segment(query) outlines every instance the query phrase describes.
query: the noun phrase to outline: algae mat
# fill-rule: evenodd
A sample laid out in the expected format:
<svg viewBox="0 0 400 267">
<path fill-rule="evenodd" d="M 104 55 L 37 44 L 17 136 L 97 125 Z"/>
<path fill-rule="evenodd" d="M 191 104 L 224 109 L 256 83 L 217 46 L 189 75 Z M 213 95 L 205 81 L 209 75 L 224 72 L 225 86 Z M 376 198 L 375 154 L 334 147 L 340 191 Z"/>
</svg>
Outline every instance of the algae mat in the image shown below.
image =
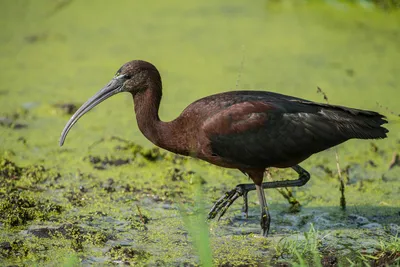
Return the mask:
<svg viewBox="0 0 400 267">
<path fill-rule="evenodd" d="M 313 2 L 225 1 L 159 1 L 155 2 L 99 1 L 19 1 L 1 1 L 0 71 L 0 261 L 5 265 L 39 266 L 119 264 L 154 266 L 177 266 L 208 265 L 225 266 L 306 265 L 343 266 L 365 264 L 399 264 L 400 190 L 400 168 L 395 164 L 400 145 L 399 123 L 400 14 L 330 1 L 326 3 Z M 164 120 L 171 120 L 192 101 L 210 94 L 236 89 L 258 89 L 278 92 L 318 101 L 325 101 L 316 91 L 317 85 L 326 92 L 331 103 L 379 111 L 389 117 L 389 138 L 378 141 L 352 141 L 338 147 L 340 162 L 346 184 L 346 211 L 341 210 L 334 149 L 313 156 L 302 164 L 312 175 L 311 181 L 304 187 L 286 191 L 266 190 L 272 216 L 272 231 L 268 238 L 259 238 L 258 209 L 255 193 L 249 196 L 249 218 L 242 217 L 240 199 L 235 203 L 220 221 L 205 222 L 204 215 L 219 195 L 248 180 L 238 171 L 218 168 L 197 160 L 179 157 L 155 148 L 141 134 L 134 119 L 131 96 L 119 95 L 102 104 L 83 118 L 70 133 L 64 147 L 58 148 L 58 136 L 71 113 L 109 80 L 122 64 L 132 59 L 144 59 L 158 66 L 163 78 L 164 94 L 159 116 Z M 289 170 L 271 170 L 272 180 L 296 176 Z"/>
</svg>

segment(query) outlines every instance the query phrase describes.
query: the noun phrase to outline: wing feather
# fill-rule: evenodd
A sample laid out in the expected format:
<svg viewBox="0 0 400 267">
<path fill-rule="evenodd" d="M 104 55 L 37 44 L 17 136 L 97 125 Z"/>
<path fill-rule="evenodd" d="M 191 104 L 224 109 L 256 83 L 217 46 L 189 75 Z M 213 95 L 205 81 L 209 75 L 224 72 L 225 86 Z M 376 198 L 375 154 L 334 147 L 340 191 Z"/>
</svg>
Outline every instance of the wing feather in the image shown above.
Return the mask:
<svg viewBox="0 0 400 267">
<path fill-rule="evenodd" d="M 205 121 L 202 128 L 210 141 L 210 146 L 213 153 L 223 158 L 227 161 L 245 166 L 258 167 L 287 167 L 297 164 L 313 154 L 341 143 L 352 138 L 382 138 L 386 137 L 387 130 L 381 126 L 386 121 L 382 115 L 371 111 L 366 111 L 315 103 L 296 99 L 289 99 L 275 102 L 261 101 L 249 101 L 235 104 L 215 114 Z"/>
</svg>

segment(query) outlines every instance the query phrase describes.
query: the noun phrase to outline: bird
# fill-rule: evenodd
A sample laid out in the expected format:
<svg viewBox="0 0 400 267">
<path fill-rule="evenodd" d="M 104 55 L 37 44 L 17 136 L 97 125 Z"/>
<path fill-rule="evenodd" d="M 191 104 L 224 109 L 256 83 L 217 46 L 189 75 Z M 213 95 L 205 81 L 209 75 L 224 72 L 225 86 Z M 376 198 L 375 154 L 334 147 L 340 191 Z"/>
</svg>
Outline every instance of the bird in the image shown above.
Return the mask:
<svg viewBox="0 0 400 267">
<path fill-rule="evenodd" d="M 177 118 L 169 122 L 161 121 L 158 113 L 162 95 L 162 82 L 160 73 L 153 64 L 142 60 L 132 60 L 121 66 L 109 83 L 88 100 L 74 113 L 65 126 L 61 134 L 59 145 L 63 145 L 68 133 L 76 122 L 86 113 L 105 100 L 119 93 L 126 92 L 132 94 L 138 127 L 146 138 L 159 147 L 177 154 L 197 158 L 221 167 L 239 170 L 250 178 L 254 183 L 238 185 L 218 199 L 208 214 L 208 219 L 213 219 L 219 214 L 220 219 L 237 198 L 244 197 L 244 210 L 247 214 L 247 193 L 256 189 L 261 211 L 260 222 L 262 236 L 268 236 L 271 220 L 264 189 L 286 187 L 299 187 L 304 185 L 310 180 L 310 174 L 298 164 L 314 154 L 342 143 L 350 139 L 382 139 L 387 137 L 388 130 L 381 125 L 387 123 L 386 117 L 377 112 L 315 102 L 274 92 L 245 90 L 224 92 L 204 97 L 187 106 Z M 299 179 L 263 182 L 263 177 L 266 170 L 273 167 L 278 168 L 292 168 L 298 175 Z"/>
</svg>

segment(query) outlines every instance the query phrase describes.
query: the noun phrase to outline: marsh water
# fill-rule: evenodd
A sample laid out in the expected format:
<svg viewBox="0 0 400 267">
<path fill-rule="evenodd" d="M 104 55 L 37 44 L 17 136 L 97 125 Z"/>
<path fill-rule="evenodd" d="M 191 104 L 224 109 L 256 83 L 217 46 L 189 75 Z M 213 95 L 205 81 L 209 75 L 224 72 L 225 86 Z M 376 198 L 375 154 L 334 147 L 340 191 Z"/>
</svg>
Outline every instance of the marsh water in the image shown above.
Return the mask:
<svg viewBox="0 0 400 267">
<path fill-rule="evenodd" d="M 398 264 L 400 216 L 400 167 L 392 163 L 400 149 L 399 118 L 400 74 L 400 13 L 395 10 L 388 12 L 366 3 L 355 5 L 334 1 L 140 1 L 35 1 L 20 0 L 0 2 L 0 82 L 0 209 L 0 261 L 7 265 L 43 266 L 107 264 L 123 264 L 157 266 L 198 265 L 205 259 L 199 247 L 210 245 L 214 264 L 224 266 L 259 266 L 308 260 L 317 250 L 324 265 L 379 261 L 380 257 Z M 339 185 L 334 148 L 315 155 L 302 164 L 313 176 L 305 187 L 293 189 L 293 197 L 302 205 L 295 208 L 275 189 L 266 192 L 272 216 L 272 231 L 268 238 L 259 238 L 259 210 L 256 196 L 250 192 L 250 211 L 247 220 L 241 213 L 241 200 L 236 201 L 220 221 L 196 222 L 209 230 L 210 239 L 197 243 L 190 218 L 206 212 L 214 201 L 237 184 L 249 182 L 241 172 L 219 168 L 197 160 L 178 157 L 157 149 L 141 135 L 136 123 L 131 95 L 120 94 L 103 103 L 81 119 L 71 131 L 63 148 L 58 146 L 59 136 L 71 113 L 111 79 L 122 64 L 133 59 L 142 59 L 153 63 L 161 72 L 164 89 L 159 118 L 166 121 L 174 119 L 191 102 L 208 95 L 236 89 L 253 89 L 277 92 L 321 102 L 326 101 L 317 91 L 318 86 L 328 95 L 329 103 L 379 111 L 388 117 L 389 138 L 382 140 L 352 140 L 338 147 L 339 160 L 346 184 L 346 211 L 341 211 Z M 272 179 L 296 178 L 292 171 L 273 169 Z"/>
</svg>

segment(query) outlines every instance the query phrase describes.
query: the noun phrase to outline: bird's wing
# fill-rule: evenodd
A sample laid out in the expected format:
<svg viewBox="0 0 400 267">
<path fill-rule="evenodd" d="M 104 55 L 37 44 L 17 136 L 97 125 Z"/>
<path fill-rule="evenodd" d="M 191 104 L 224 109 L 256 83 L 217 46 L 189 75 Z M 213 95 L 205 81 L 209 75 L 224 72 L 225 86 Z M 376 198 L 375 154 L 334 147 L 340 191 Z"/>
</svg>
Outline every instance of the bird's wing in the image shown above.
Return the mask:
<svg viewBox="0 0 400 267">
<path fill-rule="evenodd" d="M 209 140 L 212 153 L 230 162 L 249 166 L 260 167 L 272 166 L 279 167 L 287 167 L 298 163 L 315 153 L 341 143 L 351 138 L 383 138 L 387 130 L 379 126 L 386 121 L 378 113 L 333 106 L 315 104 L 311 102 L 294 100 L 278 102 L 267 102 L 259 101 L 238 103 L 222 110 L 206 120 L 202 128 Z"/>
</svg>

